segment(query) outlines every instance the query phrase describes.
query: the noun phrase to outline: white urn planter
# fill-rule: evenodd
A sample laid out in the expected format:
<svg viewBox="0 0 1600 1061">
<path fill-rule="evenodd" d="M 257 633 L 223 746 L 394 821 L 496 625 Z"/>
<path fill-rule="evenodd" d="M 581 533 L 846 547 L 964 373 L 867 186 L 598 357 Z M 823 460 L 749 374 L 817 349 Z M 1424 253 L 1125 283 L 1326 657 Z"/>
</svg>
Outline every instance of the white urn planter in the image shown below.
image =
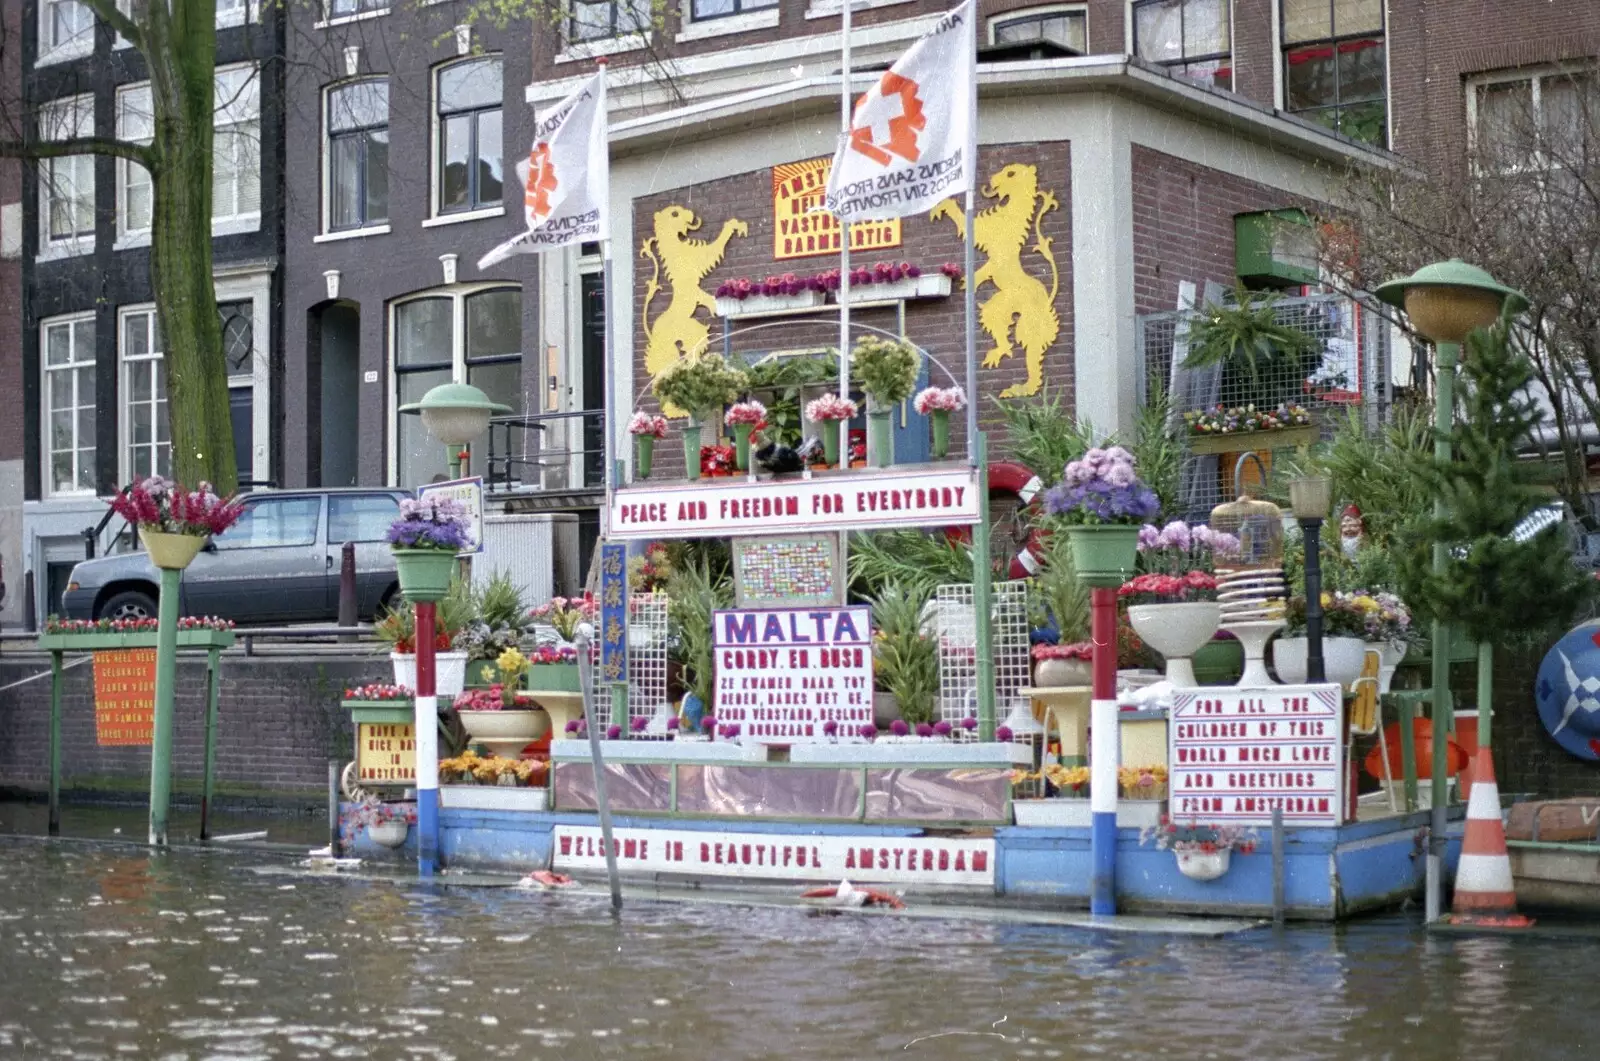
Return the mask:
<svg viewBox="0 0 1600 1061">
<path fill-rule="evenodd" d="M 1191 688 L 1197 685 L 1192 665 L 1192 656 L 1209 642 L 1215 634 L 1221 619 L 1221 607 L 1218 601 L 1136 605 L 1129 607 L 1128 612 L 1131 625 L 1140 638 L 1166 659 L 1166 678 L 1174 687 Z"/>
<path fill-rule="evenodd" d="M 1231 849 L 1215 852 L 1181 851 L 1176 853 L 1177 867 L 1186 878 L 1203 882 L 1215 880 L 1227 873 L 1231 863 Z"/>
<path fill-rule="evenodd" d="M 373 842 L 387 848 L 398 848 L 404 844 L 410 828 L 408 823 L 404 818 L 372 823 L 367 826 L 368 836 Z"/>
<path fill-rule="evenodd" d="M 1033 682 L 1036 688 L 1085 687 L 1092 685 L 1092 663 L 1082 659 L 1050 658 L 1036 661 L 1034 665 Z"/>
<path fill-rule="evenodd" d="M 435 693 L 440 696 L 457 697 L 463 692 L 465 685 L 468 653 L 464 651 L 435 653 Z M 417 689 L 417 658 L 415 654 L 390 653 L 395 683 L 413 691 Z"/>
<path fill-rule="evenodd" d="M 1323 641 L 1324 671 L 1326 680 L 1348 688 L 1359 679 L 1364 666 L 1367 646 L 1363 639 L 1347 637 L 1325 637 Z M 1308 639 L 1304 637 L 1278 638 L 1272 643 L 1273 665 L 1281 682 L 1290 685 L 1301 685 L 1307 682 Z"/>
<path fill-rule="evenodd" d="M 513 742 L 530 743 L 542 737 L 549 727 L 549 717 L 543 709 L 516 708 L 497 710 L 459 710 L 458 714 L 469 739 L 486 742 Z"/>
</svg>

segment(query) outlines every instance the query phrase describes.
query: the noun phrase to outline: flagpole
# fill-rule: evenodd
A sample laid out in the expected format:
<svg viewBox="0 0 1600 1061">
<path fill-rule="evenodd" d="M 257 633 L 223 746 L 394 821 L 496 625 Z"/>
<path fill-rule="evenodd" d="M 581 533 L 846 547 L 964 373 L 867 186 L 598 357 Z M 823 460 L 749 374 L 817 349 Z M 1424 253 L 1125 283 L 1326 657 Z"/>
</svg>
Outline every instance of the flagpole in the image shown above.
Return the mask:
<svg viewBox="0 0 1600 1061">
<path fill-rule="evenodd" d="M 851 223 L 842 215 L 838 217 L 841 240 L 839 302 L 839 397 L 847 400 L 849 396 L 850 303 Z M 843 158 L 850 134 L 852 112 L 851 75 L 851 7 L 853 0 L 841 0 L 841 31 L 842 43 L 840 105 L 841 118 L 839 158 Z M 840 461 L 843 467 L 849 468 L 849 420 L 840 420 L 838 424 Z M 841 534 L 841 564 L 847 537 Z"/>
</svg>

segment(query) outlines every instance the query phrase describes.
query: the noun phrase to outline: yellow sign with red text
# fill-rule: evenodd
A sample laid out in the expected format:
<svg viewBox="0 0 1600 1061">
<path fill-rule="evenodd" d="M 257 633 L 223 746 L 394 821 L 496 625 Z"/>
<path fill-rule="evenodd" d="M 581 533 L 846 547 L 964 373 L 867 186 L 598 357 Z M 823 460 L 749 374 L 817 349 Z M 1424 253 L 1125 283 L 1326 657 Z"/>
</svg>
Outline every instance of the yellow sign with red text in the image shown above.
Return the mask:
<svg viewBox="0 0 1600 1061">
<path fill-rule="evenodd" d="M 361 782 L 372 784 L 414 784 L 416 779 L 416 751 L 414 724 L 378 723 L 359 723 L 356 745 L 357 778 Z"/>
<path fill-rule="evenodd" d="M 93 657 L 94 679 L 94 698 L 97 744 L 101 746 L 150 746 L 152 741 L 155 689 L 156 652 L 154 648 L 96 651 Z"/>
<path fill-rule="evenodd" d="M 838 254 L 841 248 L 839 220 L 821 209 L 832 162 L 829 157 L 773 166 L 774 258 L 778 260 Z M 851 226 L 851 253 L 899 247 L 902 242 L 901 221 L 894 220 L 858 222 Z"/>
</svg>

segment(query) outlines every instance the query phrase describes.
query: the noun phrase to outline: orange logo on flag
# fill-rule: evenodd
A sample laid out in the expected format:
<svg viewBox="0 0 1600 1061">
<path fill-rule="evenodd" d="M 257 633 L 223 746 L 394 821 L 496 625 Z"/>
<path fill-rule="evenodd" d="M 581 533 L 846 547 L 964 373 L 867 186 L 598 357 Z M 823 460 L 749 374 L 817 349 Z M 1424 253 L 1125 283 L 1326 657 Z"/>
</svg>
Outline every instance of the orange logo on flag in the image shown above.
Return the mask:
<svg viewBox="0 0 1600 1061">
<path fill-rule="evenodd" d="M 558 180 L 547 143 L 537 143 L 530 154 L 528 174 L 525 191 L 525 205 L 530 215 L 530 224 L 541 221 L 552 211 L 548 196 L 558 188 Z"/>
<path fill-rule="evenodd" d="M 918 135 L 926 126 L 927 121 L 918 92 L 918 83 L 892 71 L 883 73 L 876 96 L 870 92 L 862 96 L 855 108 L 851 133 L 851 149 L 886 167 L 895 155 L 913 163 L 920 158 Z M 880 141 L 874 135 L 881 126 L 886 126 L 886 138 Z M 898 106 L 898 113 L 889 113 L 889 109 Z"/>
</svg>

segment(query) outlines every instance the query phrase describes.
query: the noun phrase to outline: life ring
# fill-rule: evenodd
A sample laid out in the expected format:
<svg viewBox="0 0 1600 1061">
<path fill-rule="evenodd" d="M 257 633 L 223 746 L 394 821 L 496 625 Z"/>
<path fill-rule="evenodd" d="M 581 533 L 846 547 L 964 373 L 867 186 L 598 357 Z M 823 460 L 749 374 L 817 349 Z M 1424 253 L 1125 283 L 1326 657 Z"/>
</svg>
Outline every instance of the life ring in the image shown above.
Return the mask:
<svg viewBox="0 0 1600 1061">
<path fill-rule="evenodd" d="M 989 500 L 1010 495 L 1017 498 L 1021 509 L 1031 509 L 1037 504 L 1044 487 L 1043 481 L 1027 466 L 1014 462 L 990 462 L 987 471 Z M 1035 528 L 1018 554 L 1011 559 L 1007 576 L 1012 579 L 1021 579 L 1036 576 L 1042 567 L 1044 551 L 1044 533 Z M 968 543 L 972 537 L 968 527 L 953 527 L 946 530 L 946 538 L 953 543 Z"/>
</svg>

